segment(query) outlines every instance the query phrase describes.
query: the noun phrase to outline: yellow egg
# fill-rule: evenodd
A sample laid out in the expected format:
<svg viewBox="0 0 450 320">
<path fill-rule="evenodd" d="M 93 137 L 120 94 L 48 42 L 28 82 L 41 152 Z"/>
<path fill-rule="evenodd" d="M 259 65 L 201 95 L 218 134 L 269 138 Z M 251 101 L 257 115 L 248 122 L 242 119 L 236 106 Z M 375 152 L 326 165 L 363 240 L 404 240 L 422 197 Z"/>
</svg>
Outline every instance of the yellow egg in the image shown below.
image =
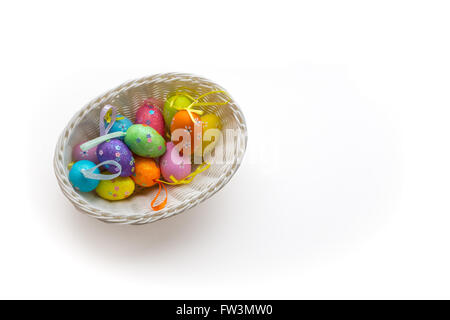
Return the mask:
<svg viewBox="0 0 450 320">
<path fill-rule="evenodd" d="M 101 197 L 107 200 L 121 200 L 126 198 L 130 196 L 134 192 L 135 188 L 135 184 L 133 180 L 129 177 L 118 177 L 111 180 L 101 180 L 96 189 L 96 193 Z"/>
<path fill-rule="evenodd" d="M 203 152 L 207 146 L 212 143 L 216 144 L 216 141 L 210 141 L 214 139 L 212 138 L 208 141 L 205 136 L 207 130 L 212 129 L 219 129 L 219 131 L 222 127 L 221 121 L 220 121 L 219 117 L 214 114 L 206 114 L 200 117 L 203 127 L 203 137 L 202 144 Z"/>
</svg>

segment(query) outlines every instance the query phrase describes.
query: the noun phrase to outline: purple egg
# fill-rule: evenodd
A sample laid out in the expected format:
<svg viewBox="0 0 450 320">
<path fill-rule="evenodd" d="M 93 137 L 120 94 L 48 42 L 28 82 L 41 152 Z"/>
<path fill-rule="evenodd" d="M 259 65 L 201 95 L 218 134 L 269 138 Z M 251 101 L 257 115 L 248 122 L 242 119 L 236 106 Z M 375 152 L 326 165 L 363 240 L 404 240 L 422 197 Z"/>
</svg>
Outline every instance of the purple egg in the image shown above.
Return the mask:
<svg viewBox="0 0 450 320">
<path fill-rule="evenodd" d="M 98 161 L 101 162 L 108 160 L 113 160 L 117 162 L 121 165 L 122 169 L 120 176 L 125 177 L 131 176 L 134 172 L 135 168 L 135 162 L 132 153 L 129 149 L 125 144 L 125 143 L 118 139 L 110 139 L 98 145 L 97 149 L 97 153 Z M 114 166 L 110 165 L 103 166 L 111 173 L 118 173 L 118 168 Z"/>
<path fill-rule="evenodd" d="M 166 144 L 166 151 L 164 155 L 160 159 L 160 167 L 161 173 L 165 180 L 169 182 L 173 182 L 173 180 L 169 177 L 173 175 L 177 180 L 181 180 L 187 176 L 191 173 L 191 169 L 190 156 L 180 156 L 178 151 L 174 150 L 175 147 L 172 141 Z"/>
<path fill-rule="evenodd" d="M 97 164 L 99 163 L 97 157 L 97 146 L 90 149 L 86 151 L 81 151 L 80 146 L 85 142 L 81 142 L 75 146 L 74 147 L 72 151 L 72 161 L 75 162 L 83 160 L 88 160 Z"/>
</svg>

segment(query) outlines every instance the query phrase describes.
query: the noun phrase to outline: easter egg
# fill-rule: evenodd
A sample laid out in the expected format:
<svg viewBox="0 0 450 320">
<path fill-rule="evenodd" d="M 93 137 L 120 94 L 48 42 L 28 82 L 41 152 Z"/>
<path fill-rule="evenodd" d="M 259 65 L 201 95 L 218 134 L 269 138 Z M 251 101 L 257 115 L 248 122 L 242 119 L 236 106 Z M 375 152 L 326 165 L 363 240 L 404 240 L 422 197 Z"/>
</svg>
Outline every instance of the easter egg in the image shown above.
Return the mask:
<svg viewBox="0 0 450 320">
<path fill-rule="evenodd" d="M 117 162 L 121 165 L 122 169 L 120 176 L 125 177 L 131 176 L 135 169 L 134 160 L 133 154 L 125 144 L 121 140 L 115 139 L 110 139 L 98 145 L 97 150 L 97 156 L 100 163 L 107 160 L 113 160 Z M 109 172 L 113 173 L 117 173 L 120 169 L 118 167 L 105 165 L 105 167 Z"/>
<path fill-rule="evenodd" d="M 81 171 L 91 169 L 97 165 L 93 162 L 88 160 L 81 160 L 74 163 L 71 168 L 69 174 L 69 180 L 72 185 L 76 190 L 84 192 L 89 192 L 93 190 L 98 186 L 99 182 L 100 181 L 92 179 L 86 178 Z M 97 167 L 93 172 L 93 173 L 97 174 L 101 173 Z"/>
<path fill-rule="evenodd" d="M 140 157 L 135 157 L 135 171 L 131 177 L 137 185 L 144 187 L 149 187 L 153 186 L 156 182 L 155 180 L 160 179 L 160 170 L 155 161 L 152 159 Z"/>
<path fill-rule="evenodd" d="M 173 117 L 170 129 L 171 130 L 172 140 L 176 143 L 180 141 L 180 143 L 182 138 L 174 136 L 174 131 L 178 129 L 184 130 L 188 132 L 190 136 L 190 141 L 182 140 L 183 146 L 183 150 L 190 150 L 190 154 L 194 152 L 196 148 L 201 148 L 202 136 L 202 126 L 200 118 L 196 113 L 192 113 L 195 123 L 192 120 L 187 110 L 182 110 L 178 112 Z"/>
<path fill-rule="evenodd" d="M 164 179 L 169 182 L 174 182 L 170 177 L 172 176 L 179 180 L 183 179 L 191 173 L 191 165 L 190 156 L 181 156 L 177 151 L 173 142 L 167 142 L 167 151 L 160 159 L 160 167 L 161 173 Z"/>
<path fill-rule="evenodd" d="M 169 129 L 171 125 L 172 120 L 174 116 L 178 111 L 175 107 L 181 107 L 185 108 L 189 106 L 193 101 L 189 98 L 183 95 L 174 95 L 165 101 L 164 106 L 163 114 L 166 127 Z"/>
<path fill-rule="evenodd" d="M 213 145 L 217 142 L 215 140 L 211 139 L 206 140 L 205 138 L 205 134 L 208 130 L 213 129 L 219 129 L 219 131 L 222 127 L 221 121 L 220 121 L 219 117 L 214 114 L 206 114 L 202 116 L 201 117 L 202 126 L 203 132 L 202 147 L 203 151 L 208 145 L 212 143 Z"/>
<path fill-rule="evenodd" d="M 85 151 L 81 150 L 80 145 L 81 145 L 85 142 L 82 142 L 78 144 L 72 149 L 72 161 L 88 160 L 95 163 L 96 165 L 98 162 L 97 155 L 96 153 L 97 147 L 94 147 Z"/>
<path fill-rule="evenodd" d="M 136 113 L 136 124 L 144 124 L 149 126 L 156 130 L 163 138 L 165 135 L 165 128 L 163 115 L 159 109 L 153 105 L 145 103 L 140 106 Z"/>
<path fill-rule="evenodd" d="M 111 180 L 101 180 L 95 190 L 98 195 L 102 198 L 108 200 L 112 200 L 112 201 L 124 199 L 128 197 L 134 192 L 135 188 L 135 184 L 133 180 L 129 177 L 118 177 Z"/>
<path fill-rule="evenodd" d="M 159 134 L 156 130 L 149 126 L 141 124 L 134 124 L 129 128 L 125 137 L 125 142 L 128 146 L 134 153 L 143 157 L 147 157 L 154 158 L 160 156 L 166 152 L 166 147 L 164 138 Z"/>
<path fill-rule="evenodd" d="M 119 131 L 126 132 L 131 125 L 133 125 L 133 123 L 127 118 L 121 115 L 117 115 L 116 119 L 108 133 L 119 132 Z M 105 129 L 109 124 L 106 120 L 105 123 Z M 122 137 L 117 138 L 121 140 L 125 139 Z"/>
<path fill-rule="evenodd" d="M 160 110 L 163 110 L 164 106 L 164 101 L 160 99 L 152 97 L 149 98 L 143 101 L 143 105 L 144 103 L 147 104 L 152 105 L 156 107 Z"/>
</svg>

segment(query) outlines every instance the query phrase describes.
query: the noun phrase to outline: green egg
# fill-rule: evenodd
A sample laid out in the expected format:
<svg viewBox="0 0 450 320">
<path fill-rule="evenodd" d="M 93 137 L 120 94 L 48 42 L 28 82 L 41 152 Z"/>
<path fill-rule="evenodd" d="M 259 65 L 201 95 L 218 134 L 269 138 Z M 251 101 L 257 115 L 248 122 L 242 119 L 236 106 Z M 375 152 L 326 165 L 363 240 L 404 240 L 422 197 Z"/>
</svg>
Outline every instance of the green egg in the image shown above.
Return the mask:
<svg viewBox="0 0 450 320">
<path fill-rule="evenodd" d="M 154 129 L 152 127 L 140 124 L 135 124 L 128 129 L 124 140 L 128 147 L 136 154 L 143 157 L 154 158 L 158 157 L 164 154 L 166 150 L 165 139 Z"/>
<path fill-rule="evenodd" d="M 166 127 L 170 128 L 172 120 L 174 116 L 179 110 L 178 110 L 173 106 L 182 107 L 184 108 L 189 106 L 192 102 L 193 101 L 189 98 L 185 96 L 181 95 L 176 95 L 171 97 L 165 101 L 164 106 L 163 115 Z"/>
</svg>

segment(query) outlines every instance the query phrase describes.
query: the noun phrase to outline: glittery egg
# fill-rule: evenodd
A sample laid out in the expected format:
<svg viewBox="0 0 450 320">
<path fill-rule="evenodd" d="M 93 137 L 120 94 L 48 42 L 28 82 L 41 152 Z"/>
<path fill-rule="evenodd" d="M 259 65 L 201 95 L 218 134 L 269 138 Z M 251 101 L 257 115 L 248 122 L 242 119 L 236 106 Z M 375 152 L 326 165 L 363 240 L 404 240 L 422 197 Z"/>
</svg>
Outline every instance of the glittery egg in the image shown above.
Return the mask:
<svg viewBox="0 0 450 320">
<path fill-rule="evenodd" d="M 107 160 L 113 160 L 117 162 L 121 165 L 122 169 L 120 176 L 125 177 L 131 176 L 135 169 L 135 167 L 133 155 L 127 146 L 121 140 L 115 139 L 110 139 L 98 145 L 97 150 L 97 156 L 100 163 Z M 109 172 L 113 173 L 117 173 L 119 169 L 117 167 L 105 165 L 105 167 Z"/>
<path fill-rule="evenodd" d="M 101 180 L 95 190 L 98 195 L 103 199 L 115 201 L 116 200 L 120 200 L 124 199 L 128 197 L 134 192 L 135 188 L 135 184 L 133 180 L 129 177 L 118 177 L 111 180 Z"/>
<path fill-rule="evenodd" d="M 206 114 L 202 116 L 201 115 L 202 128 L 203 132 L 202 145 L 203 152 L 209 144 L 215 145 L 216 141 L 214 139 L 216 138 L 211 138 L 205 139 L 205 134 L 208 130 L 212 129 L 216 129 L 220 130 L 222 127 L 221 121 L 220 121 L 219 117 L 214 114 Z"/>
<path fill-rule="evenodd" d="M 156 182 L 155 180 L 160 179 L 160 169 L 156 163 L 153 159 L 140 157 L 135 157 L 135 171 L 131 177 L 137 185 L 144 187 L 149 187 L 153 186 Z"/>
<path fill-rule="evenodd" d="M 166 127 L 169 129 L 173 118 L 174 116 L 178 111 L 175 107 L 181 107 L 185 108 L 189 106 L 193 101 L 189 98 L 185 96 L 181 95 L 174 95 L 165 101 L 164 106 L 163 114 Z"/>
<path fill-rule="evenodd" d="M 192 114 L 195 122 L 193 122 L 187 110 L 182 110 L 177 112 L 173 118 L 170 129 L 172 137 L 172 141 L 176 144 L 182 141 L 183 145 L 183 150 L 190 150 L 190 154 L 195 152 L 196 148 L 201 148 L 202 136 L 202 126 L 200 118 L 197 114 L 193 113 Z M 190 140 L 186 141 L 180 137 L 175 137 L 173 132 L 178 129 L 184 130 L 188 132 L 190 136 Z"/>
<path fill-rule="evenodd" d="M 88 160 L 81 160 L 74 163 L 71 168 L 69 174 L 69 180 L 72 185 L 76 190 L 84 192 L 89 192 L 93 190 L 98 186 L 99 182 L 100 181 L 92 179 L 86 178 L 81 171 L 91 169 L 97 165 L 93 162 Z M 97 174 L 101 173 L 97 167 L 93 172 L 93 173 Z"/>
<path fill-rule="evenodd" d="M 116 119 L 108 133 L 119 132 L 119 131 L 126 132 L 131 125 L 133 125 L 133 123 L 127 118 L 122 115 L 118 115 L 117 114 Z M 106 120 L 105 123 L 105 129 L 109 124 Z M 121 140 L 125 139 L 122 137 L 117 138 Z"/>
<path fill-rule="evenodd" d="M 183 179 L 191 173 L 191 169 L 190 156 L 181 156 L 177 151 L 173 142 L 167 142 L 167 150 L 165 154 L 160 158 L 160 167 L 161 173 L 164 179 L 169 182 L 175 182 L 169 177 L 174 176 L 178 180 Z"/>
<path fill-rule="evenodd" d="M 143 101 L 143 104 L 149 104 L 155 106 L 160 110 L 163 110 L 164 105 L 164 101 L 160 99 L 152 97 L 149 98 Z"/>
<path fill-rule="evenodd" d="M 96 149 L 97 151 L 97 146 L 90 149 L 86 151 L 81 151 L 80 146 L 85 142 L 82 142 L 78 144 L 72 149 L 72 161 L 88 160 L 97 164 L 99 163 L 97 158 Z"/>
<path fill-rule="evenodd" d="M 157 107 L 153 105 L 148 103 L 144 103 L 144 104 L 140 106 L 136 113 L 136 124 L 144 124 L 149 126 L 156 130 L 163 138 L 165 134 L 165 129 L 164 120 L 163 116 L 161 112 Z"/>
<path fill-rule="evenodd" d="M 156 130 L 149 126 L 141 124 L 135 124 L 129 128 L 125 137 L 125 142 L 130 149 L 136 154 L 145 157 L 155 158 L 160 156 L 165 153 L 166 149 L 165 140 Z"/>
</svg>

